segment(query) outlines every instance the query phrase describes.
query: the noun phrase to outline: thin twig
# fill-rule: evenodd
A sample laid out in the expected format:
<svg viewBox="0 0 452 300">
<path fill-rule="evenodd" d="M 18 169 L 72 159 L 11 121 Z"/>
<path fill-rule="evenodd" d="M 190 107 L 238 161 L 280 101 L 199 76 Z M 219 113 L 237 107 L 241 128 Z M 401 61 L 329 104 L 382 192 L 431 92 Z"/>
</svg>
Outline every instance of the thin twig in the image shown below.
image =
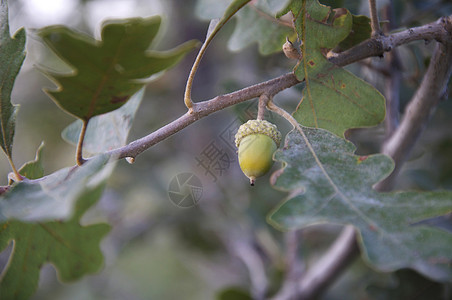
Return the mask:
<svg viewBox="0 0 452 300">
<path fill-rule="evenodd" d="M 265 113 L 267 104 L 270 100 L 270 99 L 267 94 L 263 93 L 265 94 L 260 95 L 259 99 L 258 106 L 257 120 L 263 120 L 264 118 Z"/>
<path fill-rule="evenodd" d="M 150 134 L 123 147 L 108 152 L 106 153 L 118 159 L 128 157 L 135 157 L 147 149 L 170 136 L 176 133 L 189 125 L 210 114 L 221 110 L 227 107 L 261 96 L 262 94 L 273 95 L 283 90 L 298 84 L 299 82 L 293 73 L 288 73 L 277 78 L 261 83 L 257 84 L 229 94 L 218 96 L 210 100 L 201 102 L 193 103 L 192 112 L 188 112 L 177 119 Z"/>
<path fill-rule="evenodd" d="M 285 242 L 286 246 L 285 257 L 285 265 L 286 273 L 284 281 L 282 286 L 278 292 L 271 300 L 279 300 L 294 299 L 297 297 L 298 285 L 299 282 L 304 270 L 304 265 L 301 261 L 299 256 L 300 242 L 300 236 L 301 230 L 293 230 L 285 233 Z"/>
<path fill-rule="evenodd" d="M 344 66 L 361 60 L 369 57 L 378 56 L 382 56 L 385 52 L 390 51 L 396 47 L 418 40 L 435 40 L 444 43 L 450 42 L 451 37 L 451 33 L 447 26 L 450 17 L 442 17 L 437 21 L 421 26 L 412 28 L 394 33 L 388 36 L 382 36 L 368 39 L 357 45 L 330 58 L 330 62 L 340 66 Z"/>
<path fill-rule="evenodd" d="M 253 299 L 260 300 L 264 300 L 266 293 L 268 289 L 268 281 L 265 270 L 265 265 L 262 258 L 253 246 L 253 244 L 249 241 L 235 239 L 237 240 L 231 240 L 230 242 L 236 255 L 240 258 L 247 268 L 248 270 L 251 283 Z"/>
<path fill-rule="evenodd" d="M 199 67 L 201 61 L 208 47 L 213 39 L 223 26 L 231 19 L 233 15 L 245 5 L 248 3 L 244 2 L 235 8 L 235 12 L 228 12 L 228 14 L 224 16 L 220 19 L 215 19 L 211 21 L 208 30 L 206 39 L 201 48 L 190 71 L 187 81 L 184 96 L 184 102 L 186 106 L 189 110 L 189 114 L 193 112 L 193 102 L 191 97 L 191 93 L 195 75 Z M 229 8 L 226 10 L 229 11 Z"/>
<path fill-rule="evenodd" d="M 24 178 L 19 172 L 15 166 L 11 155 L 7 155 L 8 160 L 12 171 L 12 173 L 9 173 L 12 175 L 11 178 L 14 182 L 18 182 L 23 180 Z"/>
<path fill-rule="evenodd" d="M 376 4 L 376 0 L 369 0 L 369 10 L 371 22 L 372 36 L 374 37 L 379 36 L 382 34 L 379 23 L 378 14 Z"/>
<path fill-rule="evenodd" d="M 297 299 L 311 299 L 316 297 L 326 290 L 326 289 L 343 270 L 359 255 L 359 249 L 356 240 L 356 235 L 354 227 L 350 225 L 346 225 L 339 236 L 325 254 L 312 266 L 308 270 L 299 283 L 299 287 Z"/>
<path fill-rule="evenodd" d="M 78 166 L 79 166 L 83 165 L 86 161 L 83 157 L 83 146 L 89 120 L 83 120 L 83 121 L 79 138 L 76 150 L 76 161 Z"/>
<path fill-rule="evenodd" d="M 172 135 L 198 120 L 210 114 L 235 104 L 243 102 L 260 96 L 265 93 L 270 96 L 274 95 L 283 90 L 298 84 L 299 82 L 293 73 L 288 73 L 277 78 L 258 84 L 243 89 L 229 94 L 218 96 L 213 99 L 193 104 L 191 113 L 184 115 L 152 133 L 125 146 L 108 152 L 108 154 L 118 158 L 135 157 L 150 147 Z M 449 32 L 445 28 L 444 18 L 441 18 L 439 21 L 422 26 L 410 29 L 387 36 L 382 36 L 377 39 L 372 38 L 358 45 L 331 58 L 330 61 L 341 66 L 349 64 L 371 56 L 379 56 L 386 51 L 390 51 L 395 47 L 416 40 L 435 39 L 441 41 L 445 41 L 450 40 Z M 361 50 L 357 52 L 355 48 Z"/>
<path fill-rule="evenodd" d="M 300 82 L 292 72 L 278 77 L 225 95 L 221 95 L 211 99 L 193 104 L 192 113 L 186 113 L 175 120 L 144 137 L 136 140 L 122 147 L 104 153 L 118 159 L 129 157 L 134 158 L 144 151 L 200 119 L 213 113 L 233 105 L 258 97 L 264 93 L 270 96 L 274 95 L 285 89 L 292 87 Z M 394 47 L 417 40 L 425 40 L 450 41 L 450 29 L 446 29 L 446 24 L 450 24 L 449 19 L 444 18 L 440 18 L 437 22 L 395 33 L 388 36 L 382 36 L 377 39 L 373 38 L 367 40 L 358 45 L 331 58 L 330 62 L 334 63 L 340 66 L 344 66 L 372 56 L 379 56 L 386 51 L 390 51 Z"/>
<path fill-rule="evenodd" d="M 402 66 L 398 51 L 397 49 L 393 49 L 385 58 L 385 66 L 390 76 L 385 77 L 385 85 L 384 92 L 386 100 L 385 134 L 387 139 L 392 135 L 399 125 L 399 114 L 400 92 L 400 88 L 402 76 Z M 383 10 L 384 18 L 390 21 L 383 26 L 383 29 L 386 34 L 391 30 L 397 26 L 393 10 L 393 1 L 389 1 L 391 2 L 385 6 Z"/>
<path fill-rule="evenodd" d="M 445 95 L 447 84 L 452 73 L 452 40 L 448 43 L 437 43 L 434 53 L 422 82 L 409 104 L 406 108 L 404 117 L 399 127 L 390 138 L 383 146 L 382 152 L 393 158 L 395 164 L 395 168 L 391 175 L 386 178 L 374 187 L 380 191 L 387 191 L 392 189 L 396 178 L 403 164 L 407 158 L 419 136 L 423 130 L 429 118 L 439 102 Z M 448 24 L 452 27 L 452 21 Z"/>
</svg>

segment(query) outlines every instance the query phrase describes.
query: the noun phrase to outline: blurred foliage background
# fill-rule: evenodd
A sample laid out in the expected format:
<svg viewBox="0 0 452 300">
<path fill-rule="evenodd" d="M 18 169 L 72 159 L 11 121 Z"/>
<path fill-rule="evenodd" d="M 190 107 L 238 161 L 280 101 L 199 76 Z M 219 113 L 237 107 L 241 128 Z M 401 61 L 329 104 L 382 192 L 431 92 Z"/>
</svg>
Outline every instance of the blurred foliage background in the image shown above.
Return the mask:
<svg viewBox="0 0 452 300">
<path fill-rule="evenodd" d="M 106 257 L 104 271 L 71 284 L 60 284 L 54 269 L 49 265 L 42 268 L 39 289 L 33 299 L 214 299 L 236 299 L 240 289 L 249 292 L 250 286 L 259 286 L 259 280 L 268 280 L 270 293 L 276 291 L 283 278 L 288 235 L 274 229 L 266 223 L 266 216 L 286 195 L 271 188 L 268 175 L 258 181 L 256 187 L 251 187 L 239 168 L 230 136 L 242 121 L 255 117 L 257 99 L 220 112 L 203 119 L 141 154 L 132 166 L 123 160 L 119 163 L 99 204 L 84 217 L 85 224 L 101 221 L 108 221 L 114 228 L 101 245 Z M 46 141 L 43 156 L 46 173 L 74 164 L 75 148 L 62 140 L 59 133 L 74 120 L 59 109 L 42 91 L 42 87 L 53 87 L 52 83 L 36 69 L 37 64 L 59 69 L 64 68 L 33 33 L 33 29 L 53 24 L 65 24 L 97 37 L 100 23 L 107 18 L 160 15 L 164 18 L 163 29 L 154 48 L 167 49 L 190 39 L 204 40 L 209 22 L 200 18 L 196 0 L 50 0 L 9 0 L 11 32 L 23 26 L 27 28 L 27 57 L 13 91 L 12 102 L 20 105 L 14 144 L 14 161 L 19 165 L 34 158 L 35 152 L 41 141 Z M 194 101 L 206 100 L 289 72 L 294 65 L 281 53 L 260 56 L 256 43 L 238 52 L 228 51 L 228 40 L 234 30 L 234 19 L 220 33 L 209 48 L 196 77 L 193 92 Z M 432 118 L 399 178 L 397 189 L 452 189 L 452 105 L 449 92 Z M 407 295 L 437 295 L 444 295 L 445 287 L 427 280 L 407 270 L 389 274 L 374 272 L 359 258 L 324 295 L 324 299 L 403 299 Z M 185 82 L 196 53 L 192 53 L 178 65 L 149 84 L 129 137 L 130 141 L 145 135 L 178 117 L 186 111 L 183 101 Z M 428 62 L 433 43 L 416 42 L 398 48 L 404 71 L 401 92 L 401 113 L 419 84 Z M 406 1 L 393 1 L 397 26 L 404 28 L 427 23 L 452 13 L 452 4 L 448 1 Z M 331 225 L 306 229 L 298 233 L 300 240 L 299 255 L 305 267 L 321 255 L 338 233 L 339 228 Z M 168 198 L 169 183 L 174 176 L 186 172 L 194 173 L 201 179 L 203 191 L 199 201 L 195 207 L 183 209 L 174 205 Z M 358 147 L 357 153 L 377 153 L 384 137 L 384 127 L 354 130 L 348 136 Z M 384 76 L 378 71 L 384 62 L 380 57 L 346 67 L 381 90 L 384 86 Z M 295 87 L 279 94 L 274 100 L 292 112 L 301 98 L 300 87 Z M 320 1 L 335 7 L 346 7 L 355 14 L 367 14 L 367 1 Z M 224 159 L 220 169 L 202 167 L 209 149 L 218 151 Z M 288 123 L 269 113 L 268 118 L 285 133 L 290 129 Z M 6 184 L 9 167 L 6 159 L 1 159 L 0 166 L 2 185 Z M 377 1 L 382 8 L 390 1 Z"/>
</svg>

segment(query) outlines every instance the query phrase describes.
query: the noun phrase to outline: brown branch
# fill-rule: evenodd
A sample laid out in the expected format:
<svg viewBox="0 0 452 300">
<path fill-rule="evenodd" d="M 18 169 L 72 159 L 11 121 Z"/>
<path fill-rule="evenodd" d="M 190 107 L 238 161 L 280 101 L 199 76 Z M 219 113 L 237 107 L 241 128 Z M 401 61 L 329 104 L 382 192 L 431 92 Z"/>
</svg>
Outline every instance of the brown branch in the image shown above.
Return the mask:
<svg viewBox="0 0 452 300">
<path fill-rule="evenodd" d="M 209 114 L 219 111 L 227 107 L 267 94 L 270 98 L 281 91 L 299 83 L 294 74 L 289 73 L 268 81 L 254 85 L 232 93 L 218 96 L 210 100 L 194 103 L 190 111 L 179 118 L 152 133 L 125 146 L 108 152 L 107 153 L 119 159 L 127 157 L 135 157 L 147 149 Z M 383 36 L 369 39 L 358 45 L 331 58 L 330 61 L 340 66 L 344 66 L 351 63 L 373 56 L 381 56 L 385 51 L 389 51 L 398 46 L 416 40 L 429 40 L 434 39 L 440 41 L 445 41 L 450 40 L 449 32 L 445 28 L 445 18 L 441 18 L 439 21 L 422 26 L 398 32 L 388 36 Z"/>
<path fill-rule="evenodd" d="M 79 138 L 77 145 L 76 154 L 76 161 L 78 166 L 80 166 L 87 161 L 83 158 L 83 146 L 89 121 L 90 120 L 83 120 L 83 121 Z"/>
<path fill-rule="evenodd" d="M 296 299 L 311 299 L 317 297 L 335 280 L 333 279 L 341 273 L 345 266 L 348 266 L 353 259 L 360 253 L 356 241 L 356 236 L 354 227 L 350 225 L 345 226 L 340 235 L 329 249 L 314 265 L 309 268 L 308 272 L 304 274 L 299 284 L 299 288 Z"/>
<path fill-rule="evenodd" d="M 293 73 L 288 73 L 277 78 L 261 83 L 257 84 L 229 94 L 218 96 L 210 100 L 201 102 L 193 103 L 192 112 L 188 112 L 177 119 L 150 134 L 123 147 L 107 152 L 110 155 L 118 158 L 135 157 L 147 149 L 170 136 L 176 133 L 191 124 L 204 117 L 228 107 L 251 99 L 259 97 L 263 94 L 274 95 L 283 90 L 298 84 L 299 82 Z"/>
<path fill-rule="evenodd" d="M 304 264 L 300 260 L 299 254 L 300 246 L 300 236 L 301 230 L 293 230 L 285 233 L 285 241 L 286 249 L 284 257 L 285 259 L 285 266 L 286 272 L 284 281 L 282 286 L 276 295 L 271 298 L 271 300 L 277 300 L 296 299 L 297 295 L 298 288 L 298 284 L 305 268 Z"/>
<path fill-rule="evenodd" d="M 369 39 L 347 50 L 340 53 L 336 56 L 329 58 L 330 62 L 334 63 L 340 66 L 344 66 L 372 56 L 383 56 L 384 52 L 390 51 L 398 46 L 418 40 L 435 40 L 444 43 L 450 42 L 451 37 L 451 33 L 447 25 L 451 21 L 448 21 L 450 17 L 441 17 L 438 21 L 421 26 L 397 32 L 387 36 L 381 36 Z"/>
<path fill-rule="evenodd" d="M 378 14 L 376 6 L 376 0 L 369 0 L 369 11 L 371 22 L 372 36 L 374 37 L 378 36 L 382 34 L 379 23 Z"/>
<path fill-rule="evenodd" d="M 452 73 L 452 37 L 448 42 L 442 43 L 437 43 L 435 50 L 426 73 L 421 84 L 409 104 L 406 108 L 404 117 L 400 125 L 391 137 L 387 140 L 383 146 L 382 152 L 392 157 L 395 164 L 395 168 L 391 175 L 386 178 L 374 187 L 380 191 L 387 191 L 392 189 L 396 178 L 403 164 L 407 158 L 419 136 L 423 130 L 429 118 L 435 109 L 439 102 L 444 96 L 446 92 L 447 84 Z M 447 22 L 450 32 L 452 32 L 452 19 L 450 16 Z"/>
</svg>

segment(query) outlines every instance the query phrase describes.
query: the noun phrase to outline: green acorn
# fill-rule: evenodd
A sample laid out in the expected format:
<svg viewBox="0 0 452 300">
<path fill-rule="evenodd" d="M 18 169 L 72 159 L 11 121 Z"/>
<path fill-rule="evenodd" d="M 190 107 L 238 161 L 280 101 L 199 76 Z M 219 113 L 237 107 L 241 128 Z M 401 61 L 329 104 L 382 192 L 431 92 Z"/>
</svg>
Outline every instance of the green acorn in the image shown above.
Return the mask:
<svg viewBox="0 0 452 300">
<path fill-rule="evenodd" d="M 265 120 L 250 120 L 246 123 L 241 125 L 235 136 L 235 142 L 238 149 L 238 154 L 239 164 L 243 172 L 250 180 L 250 184 L 254 186 L 255 179 L 267 173 L 273 164 L 273 154 L 279 146 L 281 141 L 281 134 L 275 125 Z"/>
</svg>

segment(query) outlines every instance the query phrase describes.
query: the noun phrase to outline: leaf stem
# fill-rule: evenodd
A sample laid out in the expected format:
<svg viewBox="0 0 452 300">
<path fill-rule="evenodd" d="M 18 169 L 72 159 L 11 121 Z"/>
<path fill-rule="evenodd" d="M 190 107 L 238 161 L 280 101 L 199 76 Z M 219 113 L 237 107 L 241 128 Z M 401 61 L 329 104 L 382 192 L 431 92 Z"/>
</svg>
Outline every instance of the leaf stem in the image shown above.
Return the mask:
<svg viewBox="0 0 452 300">
<path fill-rule="evenodd" d="M 257 120 L 262 120 L 264 119 L 265 111 L 267 105 L 270 100 L 270 98 L 267 94 L 263 93 L 259 98 L 258 107 Z"/>
<path fill-rule="evenodd" d="M 193 113 L 193 106 L 194 104 L 191 97 L 191 93 L 194 79 L 196 73 L 199 67 L 201 61 L 208 47 L 213 39 L 220 30 L 230 19 L 233 15 L 245 5 L 250 1 L 243 1 L 236 6 L 234 2 L 230 5 L 226 11 L 225 15 L 220 19 L 215 19 L 211 20 L 208 30 L 206 39 L 200 49 L 193 65 L 190 71 L 187 81 L 184 96 L 184 102 L 186 106 L 189 110 L 189 113 Z"/>
<path fill-rule="evenodd" d="M 14 175 L 14 176 L 13 180 L 17 182 L 20 181 L 22 181 L 24 177 L 20 174 L 15 166 L 15 165 L 12 159 L 11 155 L 7 155 L 8 161 L 10 165 L 12 171 Z"/>
<path fill-rule="evenodd" d="M 86 134 L 86 132 L 89 120 L 82 120 L 83 123 L 82 124 L 81 130 L 78 142 L 76 152 L 76 161 L 78 166 L 79 166 L 83 165 L 86 161 L 83 157 L 83 145 Z"/>
<path fill-rule="evenodd" d="M 193 65 L 190 71 L 187 81 L 184 96 L 184 102 L 186 106 L 189 110 L 189 112 L 192 112 L 193 102 L 191 97 L 191 93 L 195 75 L 198 69 L 202 59 L 208 47 L 215 36 L 224 25 L 225 21 L 223 24 L 219 24 L 218 20 L 215 19 L 210 22 L 208 31 L 206 39 L 200 49 Z"/>
<path fill-rule="evenodd" d="M 230 106 L 258 97 L 264 93 L 273 96 L 285 89 L 292 87 L 300 82 L 293 73 L 288 73 L 273 79 L 250 86 L 241 89 L 228 94 L 220 95 L 208 100 L 197 103 L 193 103 L 193 112 L 185 114 L 153 132 L 122 147 L 106 152 L 106 154 L 119 159 L 130 157 L 134 158 L 152 146 L 162 141 L 202 118 Z M 444 17 L 435 22 L 412 28 L 386 36 L 382 36 L 377 39 L 371 38 L 352 48 L 343 52 L 329 59 L 329 61 L 339 66 L 344 66 L 372 56 L 379 56 L 386 51 L 390 51 L 395 47 L 417 40 L 429 40 L 434 39 L 440 42 L 450 41 L 450 35 L 452 32 L 447 26 L 451 24 L 450 17 Z"/>
<path fill-rule="evenodd" d="M 379 23 L 378 14 L 376 4 L 376 0 L 369 0 L 369 10 L 371 22 L 372 37 L 376 37 L 381 35 L 382 33 Z"/>
</svg>

